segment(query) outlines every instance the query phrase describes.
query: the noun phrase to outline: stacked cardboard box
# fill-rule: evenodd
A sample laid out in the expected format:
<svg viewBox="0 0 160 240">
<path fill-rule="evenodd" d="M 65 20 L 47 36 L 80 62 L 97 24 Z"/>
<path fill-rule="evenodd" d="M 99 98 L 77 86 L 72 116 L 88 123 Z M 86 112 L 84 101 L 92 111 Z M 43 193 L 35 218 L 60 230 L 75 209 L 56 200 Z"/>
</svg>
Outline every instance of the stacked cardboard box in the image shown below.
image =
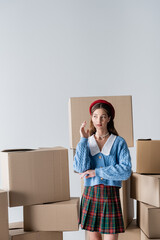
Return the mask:
<svg viewBox="0 0 160 240">
<path fill-rule="evenodd" d="M 0 190 L 0 240 L 8 240 L 9 236 L 8 225 L 8 207 L 7 192 L 2 190 Z"/>
<path fill-rule="evenodd" d="M 56 147 L 54 148 L 43 149 L 29 150 L 7 150 L 0 152 L 1 166 L 2 188 L 9 191 L 9 207 L 32 205 L 33 204 L 39 204 L 48 202 L 52 202 L 69 200 L 70 196 L 69 181 L 68 156 L 68 150 L 62 147 Z"/>
<path fill-rule="evenodd" d="M 24 230 L 29 231 L 75 231 L 79 230 L 78 222 L 79 214 L 79 208 L 78 210 L 79 202 L 79 198 L 72 198 L 68 201 L 65 201 L 61 202 L 46 204 L 27 206 L 24 207 Z"/>
<path fill-rule="evenodd" d="M 62 239 L 62 232 L 65 231 L 77 231 L 79 228 L 78 222 L 79 214 L 79 198 L 70 198 L 69 178 L 68 155 L 68 150 L 62 147 L 54 147 L 56 148 L 51 148 L 31 150 L 5 150 L 0 153 L 2 185 L 4 189 L 8 191 L 9 201 L 6 200 L 6 206 L 8 205 L 11 207 L 20 206 L 24 206 L 24 229 L 19 228 L 10 230 L 10 238 L 15 240 L 22 239 L 43 239 L 47 240 L 51 239 Z M 61 233 L 53 233 L 57 231 Z M 25 231 L 31 231 L 26 233 Z"/>
<path fill-rule="evenodd" d="M 70 148 L 73 149 L 73 157 L 75 154 L 75 150 L 80 138 L 79 131 L 81 123 L 86 120 L 88 124 L 87 125 L 89 129 L 90 116 L 89 113 L 89 105 L 94 101 L 98 99 L 103 99 L 108 101 L 112 103 L 115 109 L 116 114 L 114 120 L 116 128 L 120 136 L 122 136 L 126 141 L 129 147 L 133 147 L 133 130 L 132 107 L 132 96 L 103 96 L 98 97 L 83 97 L 77 98 L 79 97 L 70 98 L 69 102 L 69 106 L 70 140 Z M 121 188 L 120 193 L 121 202 L 123 215 L 124 219 L 125 228 L 130 224 L 133 219 L 134 215 L 133 203 L 133 199 L 130 198 L 130 178 L 128 181 L 124 181 Z M 81 193 L 83 193 L 84 185 L 83 186 L 83 179 L 81 182 Z M 86 233 L 86 239 L 89 239 L 87 232 Z M 123 235 L 126 237 L 122 239 L 127 239 L 128 235 Z M 125 114 L 125 119 L 124 117 Z"/>
<path fill-rule="evenodd" d="M 23 228 L 23 223 L 21 222 L 17 222 L 19 223 L 15 223 L 9 224 L 9 232 L 10 240 L 63 240 L 63 233 L 61 232 L 50 232 L 45 231 L 47 232 L 42 232 L 36 231 L 38 232 L 33 232 L 29 231 L 25 232 Z"/>
<path fill-rule="evenodd" d="M 160 230 L 159 226 L 160 218 L 160 160 L 160 140 L 153 140 L 149 139 L 147 140 L 137 140 L 137 158 L 136 173 L 132 173 L 131 184 L 131 197 L 137 200 L 137 223 L 141 229 L 141 240 L 154 239 L 160 239 Z"/>
</svg>

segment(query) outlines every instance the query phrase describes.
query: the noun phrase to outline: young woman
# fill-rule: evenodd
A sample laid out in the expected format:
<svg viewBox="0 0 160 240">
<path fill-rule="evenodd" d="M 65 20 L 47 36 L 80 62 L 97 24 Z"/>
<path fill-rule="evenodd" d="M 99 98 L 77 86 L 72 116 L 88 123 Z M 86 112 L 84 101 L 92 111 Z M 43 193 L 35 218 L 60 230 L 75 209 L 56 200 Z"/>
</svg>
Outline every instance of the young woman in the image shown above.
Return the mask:
<svg viewBox="0 0 160 240">
<path fill-rule="evenodd" d="M 81 224 L 81 228 L 89 231 L 90 240 L 101 240 L 101 234 L 104 234 L 104 240 L 118 240 L 118 233 L 124 232 L 124 225 L 119 194 L 120 187 L 123 180 L 127 180 L 131 174 L 131 160 L 129 151 L 125 140 L 119 136 L 114 126 L 113 120 L 115 115 L 114 107 L 108 102 L 102 99 L 95 101 L 90 105 L 89 110 L 91 116 L 90 125 L 90 129 L 85 131 L 86 121 L 83 122 L 80 128 L 80 134 L 81 138 L 76 148 L 76 153 L 74 159 L 74 170 L 80 173 L 82 179 L 84 176 L 84 191 L 81 200 L 79 224 Z"/>
</svg>

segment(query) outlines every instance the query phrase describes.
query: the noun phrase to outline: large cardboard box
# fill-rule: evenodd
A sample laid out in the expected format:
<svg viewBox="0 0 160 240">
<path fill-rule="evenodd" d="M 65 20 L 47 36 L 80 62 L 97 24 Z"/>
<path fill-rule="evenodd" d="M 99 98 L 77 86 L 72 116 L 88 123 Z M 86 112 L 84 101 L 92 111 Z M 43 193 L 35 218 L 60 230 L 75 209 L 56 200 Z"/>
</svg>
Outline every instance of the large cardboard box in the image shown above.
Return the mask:
<svg viewBox="0 0 160 240">
<path fill-rule="evenodd" d="M 136 164 L 136 171 L 137 173 L 156 174 L 160 174 L 160 140 L 147 140 L 143 139 L 145 140 L 137 140 L 137 155 L 136 159 L 137 163 Z"/>
<path fill-rule="evenodd" d="M 123 216 L 124 224 L 126 230 L 127 227 L 132 221 L 134 217 L 134 202 L 132 198 L 130 198 L 130 178 L 127 180 L 122 182 L 122 187 L 120 189 L 120 195 L 121 205 Z M 84 188 L 84 181 L 85 180 L 81 179 L 81 194 L 83 194 Z"/>
<path fill-rule="evenodd" d="M 15 151 L 13 150 L 0 152 L 1 166 L 2 188 L 9 191 L 9 207 L 29 205 L 43 203 L 61 201 L 67 200 L 70 198 L 69 181 L 68 153 L 68 150 L 62 147 L 54 147 L 56 148 L 40 149 L 27 151 L 23 150 Z"/>
<path fill-rule="evenodd" d="M 22 227 L 23 223 L 22 222 L 20 223 L 13 223 L 9 225 L 9 240 L 63 240 L 63 233 L 61 232 L 25 232 L 23 228 Z"/>
<path fill-rule="evenodd" d="M 151 238 L 153 239 L 147 237 L 143 231 L 141 229 L 141 240 L 151 240 L 149 239 L 154 240 L 160 240 L 160 238 L 155 238 L 157 239 L 153 238 L 155 239 Z"/>
<path fill-rule="evenodd" d="M 8 207 L 7 192 L 6 192 L 2 190 L 0 190 L 0 240 L 8 240 L 9 236 L 8 221 Z"/>
<path fill-rule="evenodd" d="M 150 205 L 146 204 L 142 202 L 139 202 L 140 213 L 139 217 L 139 221 L 140 227 L 148 238 L 160 238 L 160 208 L 157 208 Z"/>
<path fill-rule="evenodd" d="M 70 148 L 75 149 L 80 139 L 80 135 L 79 131 L 81 123 L 85 120 L 87 121 L 87 128 L 89 128 L 90 116 L 89 111 L 89 107 L 92 102 L 98 99 L 103 99 L 108 101 L 114 106 L 115 110 L 115 117 L 114 121 L 117 132 L 118 131 L 119 135 L 123 137 L 126 141 L 129 147 L 133 147 L 134 144 L 133 139 L 133 129 L 132 108 L 132 97 L 130 96 L 97 96 L 95 97 L 74 97 L 69 99 L 69 111 L 70 143 Z"/>
<path fill-rule="evenodd" d="M 68 201 L 65 201 L 61 202 L 46 204 L 39 205 L 25 206 L 24 209 L 24 230 L 27 231 L 78 231 L 79 229 L 79 222 L 78 224 L 79 216 L 79 198 L 72 198 Z"/>
<path fill-rule="evenodd" d="M 131 180 L 131 198 L 135 199 L 139 201 L 143 202 L 156 207 L 160 207 L 160 175 L 144 175 L 136 173 L 132 173 Z"/>
</svg>

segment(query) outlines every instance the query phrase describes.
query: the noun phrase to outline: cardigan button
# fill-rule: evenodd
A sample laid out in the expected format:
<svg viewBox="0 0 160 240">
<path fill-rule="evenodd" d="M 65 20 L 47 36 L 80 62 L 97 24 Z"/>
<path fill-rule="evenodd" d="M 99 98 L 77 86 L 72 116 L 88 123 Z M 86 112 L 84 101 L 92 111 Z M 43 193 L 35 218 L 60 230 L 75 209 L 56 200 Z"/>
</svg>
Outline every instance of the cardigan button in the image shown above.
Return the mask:
<svg viewBox="0 0 160 240">
<path fill-rule="evenodd" d="M 99 156 L 99 160 L 100 159 L 103 157 Z"/>
</svg>

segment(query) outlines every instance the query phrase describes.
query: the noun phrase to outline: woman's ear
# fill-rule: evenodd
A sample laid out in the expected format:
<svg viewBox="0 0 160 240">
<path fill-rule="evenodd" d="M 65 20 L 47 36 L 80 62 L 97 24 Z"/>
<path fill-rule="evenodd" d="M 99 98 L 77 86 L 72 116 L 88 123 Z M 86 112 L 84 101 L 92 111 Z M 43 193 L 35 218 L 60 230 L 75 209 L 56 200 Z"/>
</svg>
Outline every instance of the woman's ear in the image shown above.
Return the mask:
<svg viewBox="0 0 160 240">
<path fill-rule="evenodd" d="M 110 116 L 108 120 L 108 122 L 110 122 L 111 116 Z"/>
</svg>

